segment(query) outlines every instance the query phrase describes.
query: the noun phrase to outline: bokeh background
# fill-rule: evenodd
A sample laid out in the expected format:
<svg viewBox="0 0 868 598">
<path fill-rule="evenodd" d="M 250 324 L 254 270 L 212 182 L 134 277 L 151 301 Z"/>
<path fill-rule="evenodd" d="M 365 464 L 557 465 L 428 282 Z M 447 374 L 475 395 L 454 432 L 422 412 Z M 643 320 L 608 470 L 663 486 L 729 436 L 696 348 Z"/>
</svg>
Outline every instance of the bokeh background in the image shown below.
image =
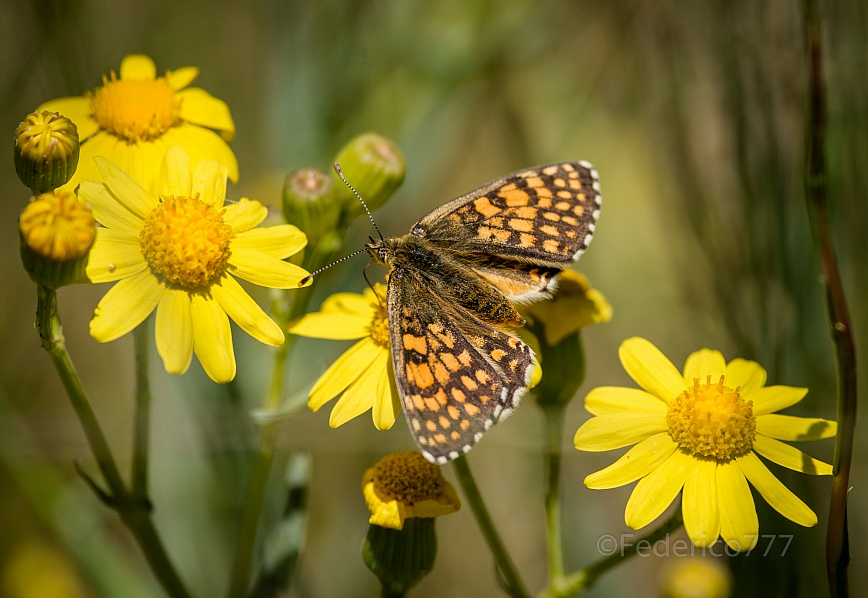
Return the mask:
<svg viewBox="0 0 868 598">
<path fill-rule="evenodd" d="M 248 195 L 278 207 L 283 178 L 306 164 L 325 168 L 339 147 L 353 135 L 372 129 L 397 141 L 409 165 L 405 185 L 376 215 L 383 232 L 399 235 L 428 210 L 507 172 L 549 161 L 589 159 L 599 170 L 605 204 L 593 244 L 578 266 L 615 306 L 613 322 L 585 331 L 588 379 L 568 412 L 563 491 L 567 559 L 570 569 L 598 558 L 597 538 L 627 532 L 622 513 L 631 488 L 595 492 L 582 486 L 584 476 L 614 461 L 616 454 L 579 454 L 568 439 L 587 416 L 580 399 L 593 385 L 630 383 L 617 361 L 617 344 L 633 334 L 648 337 L 679 365 L 695 348 L 708 347 L 762 362 L 771 382 L 811 388 L 808 398 L 791 413 L 833 418 L 835 384 L 830 340 L 802 189 L 806 70 L 800 3 L 792 0 L 686 2 L 639 0 L 606 3 L 517 0 L 212 1 L 6 0 L 0 6 L 0 127 L 9 136 L 0 153 L 0 419 L 0 595 L 17 598 L 75 596 L 152 598 L 163 596 L 129 534 L 74 473 L 73 460 L 95 472 L 81 429 L 32 326 L 36 293 L 19 263 L 16 219 L 29 196 L 13 173 L 11 135 L 20 120 L 44 100 L 91 90 L 127 53 L 149 53 L 162 71 L 192 64 L 202 68 L 197 84 L 228 103 L 236 121 L 241 180 L 229 197 Z M 232 384 L 217 387 L 195 363 L 185 377 L 169 377 L 155 358 L 152 485 L 156 523 L 194 596 L 223 595 L 256 433 L 247 412 L 261 402 L 270 370 L 270 351 L 235 329 L 240 374 Z M 403 420 L 388 432 L 376 432 L 366 415 L 332 431 L 326 410 L 302 413 L 281 426 L 279 467 L 293 451 L 310 451 L 312 463 L 307 541 L 291 596 L 377 596 L 379 586 L 358 557 L 368 518 L 358 485 L 363 471 L 385 453 L 413 446 Z M 848 0 L 822 3 L 829 103 L 830 196 L 834 233 L 857 337 L 865 411 L 868 271 L 868 101 L 868 4 Z M 511 419 L 489 432 L 470 457 L 481 488 L 528 587 L 539 590 L 545 582 L 541 416 L 530 397 Z M 738 596 L 826 596 L 823 548 L 830 482 L 769 466 L 819 514 L 819 526 L 801 530 L 774 512 L 756 495 L 762 534 L 796 534 L 784 558 L 780 539 L 768 550 L 720 561 L 732 571 Z M 133 345 L 130 337 L 100 346 L 86 332 L 93 308 L 106 289 L 80 286 L 60 291 L 61 312 L 71 352 L 122 468 L 129 465 L 133 407 Z M 438 520 L 440 548 L 435 570 L 413 596 L 497 596 L 492 560 L 469 510 Z M 868 474 L 868 418 L 862 413 L 851 482 L 852 596 L 868 595 L 868 504 L 863 494 Z M 669 558 L 636 558 L 603 578 L 588 595 L 653 597 Z M 346 346 L 342 343 L 303 339 L 294 352 L 289 391 L 309 385 Z M 319 277 L 313 306 L 333 291 L 364 289 L 361 256 Z M 359 219 L 349 233 L 346 250 L 359 248 L 371 230 Z M 802 446 L 827 462 L 833 457 L 831 440 Z"/>
</svg>

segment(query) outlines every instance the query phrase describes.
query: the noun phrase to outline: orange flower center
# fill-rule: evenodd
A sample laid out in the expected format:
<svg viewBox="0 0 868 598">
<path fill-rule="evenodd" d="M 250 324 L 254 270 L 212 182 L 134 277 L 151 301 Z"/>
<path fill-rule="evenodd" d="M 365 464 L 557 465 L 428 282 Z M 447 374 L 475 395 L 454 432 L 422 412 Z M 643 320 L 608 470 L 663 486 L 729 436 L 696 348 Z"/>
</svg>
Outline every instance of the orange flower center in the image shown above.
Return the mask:
<svg viewBox="0 0 868 598">
<path fill-rule="evenodd" d="M 103 86 L 86 95 L 91 102 L 92 115 L 102 129 L 129 142 L 148 141 L 158 138 L 170 128 L 180 123 L 181 100 L 175 97 L 175 90 L 170 87 L 165 78 L 138 80 L 118 79 L 113 71 L 110 78 L 103 77 Z"/>
<path fill-rule="evenodd" d="M 428 462 L 420 453 L 413 451 L 403 451 L 386 456 L 377 463 L 374 469 L 374 479 L 375 487 L 384 492 L 389 496 L 405 504 L 414 504 L 423 500 L 435 498 L 441 495 L 443 490 L 443 479 L 441 471 L 438 465 Z"/>
<path fill-rule="evenodd" d="M 724 459 L 730 459 L 746 453 L 751 449 L 756 429 L 756 420 L 752 408 L 752 401 L 746 401 L 739 395 L 740 387 L 732 389 L 724 385 L 724 376 L 715 384 L 711 384 L 711 376 L 707 376 L 706 384 L 700 384 L 699 378 L 695 378 L 693 387 L 686 390 L 674 400 L 669 409 L 667 419 L 670 436 L 684 449 L 688 450 L 691 454 Z"/>
<path fill-rule="evenodd" d="M 373 314 L 370 326 L 370 335 L 373 341 L 378 345 L 390 350 L 390 335 L 387 314 L 383 304 L 385 304 L 385 297 L 378 290 L 377 293 L 380 297 L 380 302 L 372 302 Z"/>
<path fill-rule="evenodd" d="M 223 212 L 202 201 L 197 197 L 166 197 L 146 218 L 140 236 L 140 242 L 144 257 L 153 270 L 170 282 L 188 288 L 194 288 L 206 285 L 223 272 L 230 255 L 230 245 L 233 235 L 230 227 L 223 219 Z"/>
</svg>

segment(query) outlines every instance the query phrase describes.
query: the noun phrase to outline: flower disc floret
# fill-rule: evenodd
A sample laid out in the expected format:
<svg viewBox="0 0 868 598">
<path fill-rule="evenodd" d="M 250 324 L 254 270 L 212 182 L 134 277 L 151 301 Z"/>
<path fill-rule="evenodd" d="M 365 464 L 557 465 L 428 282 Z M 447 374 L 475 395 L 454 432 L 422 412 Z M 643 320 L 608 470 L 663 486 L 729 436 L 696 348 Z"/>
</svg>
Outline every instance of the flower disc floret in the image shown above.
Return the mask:
<svg viewBox="0 0 868 598">
<path fill-rule="evenodd" d="M 140 236 L 142 252 L 145 259 L 154 271 L 170 282 L 189 289 L 206 285 L 222 274 L 230 256 L 230 243 L 233 237 L 231 227 L 224 221 L 222 212 L 195 197 L 167 197 L 146 217 Z"/>
<path fill-rule="evenodd" d="M 681 394 L 671 403 L 666 419 L 670 436 L 683 448 L 692 454 L 721 459 L 732 459 L 750 451 L 756 432 L 756 418 L 753 413 L 753 403 L 741 397 L 738 387 L 733 389 L 724 385 L 724 375 L 714 385 L 711 381 L 711 376 L 707 376 L 705 384 L 700 384 L 699 378 L 695 378 L 693 386 Z"/>
<path fill-rule="evenodd" d="M 95 222 L 90 208 L 70 192 L 42 193 L 27 205 L 20 218 L 19 228 L 26 245 L 44 258 L 60 262 L 73 260 L 87 254 L 94 242 L 96 234 Z"/>
<path fill-rule="evenodd" d="M 438 497 L 443 491 L 443 479 L 439 466 L 428 461 L 419 453 L 412 451 L 405 451 L 389 455 L 380 460 L 374 468 L 373 480 L 377 487 L 393 498 L 405 504 L 414 504 L 421 501 Z"/>
<path fill-rule="evenodd" d="M 90 101 L 92 115 L 102 129 L 129 142 L 148 141 L 158 138 L 167 130 L 181 122 L 181 102 L 176 96 L 175 91 L 168 83 L 164 77 L 153 79 L 120 79 L 112 72 L 110 78 L 103 77 L 103 86 L 86 96 Z"/>
<path fill-rule="evenodd" d="M 390 335 L 387 316 L 385 308 L 378 302 L 372 304 L 373 313 L 370 328 L 370 336 L 375 343 L 383 348 L 390 349 Z"/>
</svg>

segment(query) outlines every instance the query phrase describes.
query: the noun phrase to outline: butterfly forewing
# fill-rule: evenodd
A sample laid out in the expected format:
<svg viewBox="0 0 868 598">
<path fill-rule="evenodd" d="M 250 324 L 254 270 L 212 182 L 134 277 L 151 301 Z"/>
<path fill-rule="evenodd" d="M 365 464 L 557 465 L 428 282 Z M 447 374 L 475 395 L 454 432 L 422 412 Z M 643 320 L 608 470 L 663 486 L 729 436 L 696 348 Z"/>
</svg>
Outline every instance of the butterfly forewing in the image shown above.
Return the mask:
<svg viewBox="0 0 868 598">
<path fill-rule="evenodd" d="M 414 234 L 422 234 L 434 242 L 461 242 L 469 251 L 544 265 L 564 267 L 582 254 L 592 239 L 601 201 L 596 171 L 587 163 L 564 162 L 530 169 L 511 174 L 444 205 L 425 216 L 413 229 Z"/>
</svg>

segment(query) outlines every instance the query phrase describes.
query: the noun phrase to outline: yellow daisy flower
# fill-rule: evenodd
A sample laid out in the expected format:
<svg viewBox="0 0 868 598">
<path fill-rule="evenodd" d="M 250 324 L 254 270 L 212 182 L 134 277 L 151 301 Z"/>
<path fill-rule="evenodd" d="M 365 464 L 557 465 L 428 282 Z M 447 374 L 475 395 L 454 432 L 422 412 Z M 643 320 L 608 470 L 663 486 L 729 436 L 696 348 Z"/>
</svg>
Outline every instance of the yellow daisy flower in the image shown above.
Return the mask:
<svg viewBox="0 0 868 598">
<path fill-rule="evenodd" d="M 119 79 L 113 71 L 109 77 L 103 77 L 103 85 L 82 96 L 55 99 L 40 106 L 37 111 L 58 112 L 73 121 L 77 127 L 81 141 L 79 165 L 75 174 L 61 189 L 72 191 L 81 181 L 98 179 L 100 174 L 93 160 L 94 156 L 103 156 L 126 172 L 149 192 L 157 193 L 160 167 L 167 149 L 175 144 L 186 148 L 194 169 L 202 159 L 215 160 L 227 167 L 229 178 L 236 183 L 238 179 L 238 164 L 234 154 L 225 141 L 234 138 L 235 128 L 229 109 L 225 103 L 199 88 L 186 88 L 200 72 L 197 67 L 183 67 L 158 78 L 155 64 L 150 57 L 143 55 L 128 55 L 121 62 Z"/>
<path fill-rule="evenodd" d="M 362 480 L 362 490 L 371 515 L 369 522 L 378 526 L 401 530 L 406 519 L 411 517 L 432 518 L 454 513 L 460 510 L 461 502 L 454 488 L 443 476 L 439 466 L 430 462 L 419 453 L 414 451 L 405 451 L 391 454 L 383 458 L 372 468 L 366 471 Z"/>
<path fill-rule="evenodd" d="M 98 228 L 87 268 L 87 277 L 95 283 L 120 281 L 99 302 L 89 326 L 95 340 L 106 343 L 132 331 L 156 308 L 156 345 L 168 373 L 181 374 L 188 369 L 194 351 L 207 374 L 216 382 L 229 382 L 237 372 L 228 317 L 254 338 L 271 346 L 283 344 L 283 332 L 242 288 L 233 275 L 263 287 L 293 289 L 308 272 L 282 260 L 300 251 L 306 244 L 305 235 L 292 225 L 254 228 L 267 217 L 267 207 L 246 199 L 224 206 L 228 168 L 212 160 L 202 160 L 194 170 L 185 149 L 176 145 L 167 151 L 159 180 L 161 191 L 158 197 L 146 191 L 125 172 L 103 157 L 94 158 L 104 181 L 83 181 L 79 197 L 92 205 L 95 219 L 106 228 Z"/>
<path fill-rule="evenodd" d="M 828 438 L 836 435 L 837 423 L 817 418 L 803 418 L 773 413 L 801 401 L 808 389 L 783 386 L 765 386 L 766 372 L 758 363 L 736 358 L 727 364 L 719 351 L 703 349 L 689 355 L 682 374 L 651 342 L 638 337 L 624 341 L 618 351 L 624 369 L 644 390 L 620 387 L 597 387 L 585 399 L 585 408 L 595 415 L 576 431 L 575 446 L 582 451 L 601 452 L 636 445 L 610 467 L 587 476 L 585 484 L 592 489 L 608 489 L 640 480 L 627 503 L 624 521 L 633 529 L 643 528 L 660 516 L 684 488 L 682 508 L 685 529 L 696 546 L 712 546 L 720 535 L 732 549 L 744 551 L 756 545 L 759 525 L 748 481 L 777 512 L 806 528 L 817 523 L 816 514 L 772 474 L 755 453 L 779 465 L 807 474 L 831 475 L 832 467 L 781 441 L 801 441 Z"/>
<path fill-rule="evenodd" d="M 391 428 L 402 409 L 391 375 L 390 339 L 387 316 L 385 311 L 386 293 L 383 285 L 375 284 L 376 292 L 366 288 L 363 294 L 337 293 L 326 299 L 319 311 L 305 315 L 288 328 L 289 333 L 305 337 L 336 340 L 360 340 L 334 362 L 316 382 L 310 393 L 308 403 L 310 408 L 315 411 L 337 396 L 341 395 L 331 412 L 329 424 L 333 429 L 371 409 L 374 426 L 381 431 Z"/>
</svg>

